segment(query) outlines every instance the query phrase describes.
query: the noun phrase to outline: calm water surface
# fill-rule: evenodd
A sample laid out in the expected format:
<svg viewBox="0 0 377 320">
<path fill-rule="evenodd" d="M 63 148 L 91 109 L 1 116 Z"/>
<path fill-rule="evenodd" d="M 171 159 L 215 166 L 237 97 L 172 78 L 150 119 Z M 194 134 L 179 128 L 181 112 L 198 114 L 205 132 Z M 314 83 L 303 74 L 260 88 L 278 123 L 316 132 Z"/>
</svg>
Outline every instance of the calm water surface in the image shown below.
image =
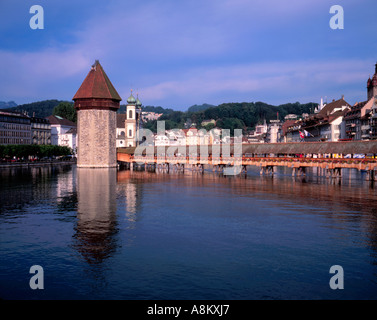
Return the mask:
<svg viewBox="0 0 377 320">
<path fill-rule="evenodd" d="M 61 168 L 12 169 L 0 171 L 0 298 L 5 299 L 377 299 L 377 189 L 356 172 L 351 179 L 329 180 L 312 175 L 306 178 L 293 178 L 283 170 L 274 177 L 260 177 L 258 172 L 249 172 L 248 177 L 225 177 L 214 173 L 198 174 L 165 174 L 95 169 L 84 169 L 69 166 Z M 332 290 L 328 284 L 332 276 L 329 272 L 331 265 L 341 265 L 344 271 L 344 290 Z M 28 271 L 33 264 L 44 268 L 44 290 L 32 290 L 28 284 L 32 275 Z"/>
</svg>

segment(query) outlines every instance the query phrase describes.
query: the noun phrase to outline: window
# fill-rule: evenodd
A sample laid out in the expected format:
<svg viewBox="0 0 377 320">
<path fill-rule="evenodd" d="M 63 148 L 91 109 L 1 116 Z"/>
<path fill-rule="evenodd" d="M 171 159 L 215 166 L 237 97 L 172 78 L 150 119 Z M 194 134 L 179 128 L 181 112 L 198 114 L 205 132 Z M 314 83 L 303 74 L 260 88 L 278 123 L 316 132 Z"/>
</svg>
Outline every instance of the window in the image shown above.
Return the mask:
<svg viewBox="0 0 377 320">
<path fill-rule="evenodd" d="M 129 129 L 129 137 L 132 137 L 132 129 Z"/>
<path fill-rule="evenodd" d="M 132 110 L 129 110 L 129 119 L 132 119 L 133 117 L 133 115 Z"/>
</svg>

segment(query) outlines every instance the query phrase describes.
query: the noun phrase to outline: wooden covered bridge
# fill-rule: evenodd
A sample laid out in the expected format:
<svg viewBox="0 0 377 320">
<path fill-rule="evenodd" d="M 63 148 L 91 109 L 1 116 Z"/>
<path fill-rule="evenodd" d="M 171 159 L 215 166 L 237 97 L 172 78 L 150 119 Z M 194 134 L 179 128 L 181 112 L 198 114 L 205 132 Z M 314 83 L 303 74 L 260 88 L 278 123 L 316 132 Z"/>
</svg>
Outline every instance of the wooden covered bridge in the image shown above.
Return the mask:
<svg viewBox="0 0 377 320">
<path fill-rule="evenodd" d="M 127 164 L 131 169 L 135 165 L 157 168 L 162 167 L 166 168 L 170 167 L 181 170 L 188 168 L 200 171 L 204 171 L 204 165 L 209 165 L 215 170 L 222 170 L 227 167 L 236 166 L 242 168 L 241 172 L 246 172 L 247 166 L 259 166 L 262 174 L 272 174 L 275 166 L 283 166 L 293 168 L 292 174 L 305 174 L 306 168 L 311 167 L 316 167 L 321 169 L 324 175 L 331 177 L 341 177 L 341 169 L 345 168 L 363 170 L 368 171 L 368 179 L 374 180 L 377 163 L 377 140 L 370 141 L 313 142 L 271 143 L 265 144 L 261 143 L 232 145 L 164 146 L 143 146 L 117 149 L 117 159 L 119 164 Z"/>
</svg>

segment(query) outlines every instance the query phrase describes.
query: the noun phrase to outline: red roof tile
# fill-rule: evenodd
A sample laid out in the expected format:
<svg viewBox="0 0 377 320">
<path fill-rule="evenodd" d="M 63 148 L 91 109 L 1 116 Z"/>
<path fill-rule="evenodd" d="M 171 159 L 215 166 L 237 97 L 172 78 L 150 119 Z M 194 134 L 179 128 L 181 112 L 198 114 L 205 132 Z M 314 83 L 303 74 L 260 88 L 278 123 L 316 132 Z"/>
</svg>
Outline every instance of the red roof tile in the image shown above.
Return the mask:
<svg viewBox="0 0 377 320">
<path fill-rule="evenodd" d="M 96 60 L 90 71 L 73 98 L 73 100 L 79 99 L 94 98 L 108 99 L 120 101 L 122 100 L 114 87 L 104 71 L 98 60 Z"/>
<path fill-rule="evenodd" d="M 350 106 L 343 98 L 340 99 L 335 101 L 335 100 L 330 103 L 326 104 L 319 112 L 318 114 L 322 116 L 326 116 L 332 113 L 334 109 L 339 108 L 346 107 L 351 108 L 351 104 Z"/>
</svg>

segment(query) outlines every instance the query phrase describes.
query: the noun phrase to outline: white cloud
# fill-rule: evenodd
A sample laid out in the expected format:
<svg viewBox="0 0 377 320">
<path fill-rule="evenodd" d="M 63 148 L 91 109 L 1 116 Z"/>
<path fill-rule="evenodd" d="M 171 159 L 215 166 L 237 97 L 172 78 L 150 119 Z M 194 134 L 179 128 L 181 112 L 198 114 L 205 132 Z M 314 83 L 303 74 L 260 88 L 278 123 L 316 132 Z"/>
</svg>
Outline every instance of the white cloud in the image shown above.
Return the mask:
<svg viewBox="0 0 377 320">
<path fill-rule="evenodd" d="M 347 85 L 359 86 L 363 88 L 367 80 L 368 72 L 371 68 L 370 62 L 362 60 L 341 60 L 332 62 L 324 61 L 276 62 L 238 65 L 219 67 L 197 68 L 187 71 L 176 80 L 172 74 L 170 80 L 168 75 L 161 75 L 162 81 L 154 85 L 148 85 L 140 89 L 140 93 L 145 100 L 150 101 L 168 100 L 170 96 L 174 100 L 177 96 L 184 101 L 196 99 L 203 101 L 208 101 L 218 96 L 233 98 L 240 97 L 239 101 L 246 95 L 253 97 L 262 96 L 266 99 L 287 99 L 295 102 L 298 98 L 316 95 L 318 97 L 332 92 L 338 96 L 346 91 Z M 344 90 L 340 93 L 335 93 L 339 90 Z"/>
<path fill-rule="evenodd" d="M 166 105 L 165 101 L 191 101 L 198 104 L 200 100 L 251 97 L 270 98 L 272 94 L 282 97 L 310 96 L 312 91 L 322 95 L 322 91 L 364 84 L 367 76 L 373 69 L 374 62 L 359 60 L 346 60 L 345 55 L 335 62 L 326 62 L 324 57 L 328 55 L 321 46 L 321 56 L 315 52 L 317 44 L 313 42 L 313 56 L 302 58 L 299 53 L 289 58 L 298 62 L 276 60 L 280 58 L 280 51 L 289 50 L 300 52 L 300 44 L 290 43 L 290 36 L 285 28 L 286 24 L 301 26 L 302 21 L 311 21 L 313 27 L 317 24 L 315 18 L 319 15 L 326 20 L 329 16 L 328 9 L 329 0 L 308 1 L 294 0 L 288 3 L 278 0 L 222 0 L 197 2 L 191 1 L 125 1 L 115 0 L 101 5 L 101 10 L 90 10 L 87 16 L 83 15 L 82 30 L 69 30 L 69 39 L 75 39 L 67 46 L 64 38 L 53 38 L 54 47 L 27 52 L 0 50 L 3 82 L 0 88 L 0 97 L 15 100 L 19 97 L 46 97 L 46 93 L 57 98 L 64 96 L 71 98 L 80 85 L 94 60 L 99 59 L 123 99 L 128 96 L 131 88 L 137 89 L 142 97 L 151 104 Z M 277 51 L 273 54 L 266 52 L 266 58 L 261 54 L 266 46 Z M 275 59 L 275 63 L 257 62 L 262 60 Z M 276 28 L 276 35 L 270 32 Z M 311 61 L 304 61 L 316 57 Z"/>
<path fill-rule="evenodd" d="M 59 83 L 67 81 L 70 77 L 82 74 L 87 70 L 89 71 L 90 59 L 82 52 L 73 50 L 61 51 L 50 49 L 37 52 L 18 52 L 0 51 L 0 59 L 2 66 L 2 74 L 3 82 L 0 88 L 0 96 L 8 99 L 17 100 L 15 97 L 21 98 L 26 97 L 45 97 L 51 94 L 59 94 L 59 90 L 64 88 L 65 84 L 59 85 Z"/>
</svg>

